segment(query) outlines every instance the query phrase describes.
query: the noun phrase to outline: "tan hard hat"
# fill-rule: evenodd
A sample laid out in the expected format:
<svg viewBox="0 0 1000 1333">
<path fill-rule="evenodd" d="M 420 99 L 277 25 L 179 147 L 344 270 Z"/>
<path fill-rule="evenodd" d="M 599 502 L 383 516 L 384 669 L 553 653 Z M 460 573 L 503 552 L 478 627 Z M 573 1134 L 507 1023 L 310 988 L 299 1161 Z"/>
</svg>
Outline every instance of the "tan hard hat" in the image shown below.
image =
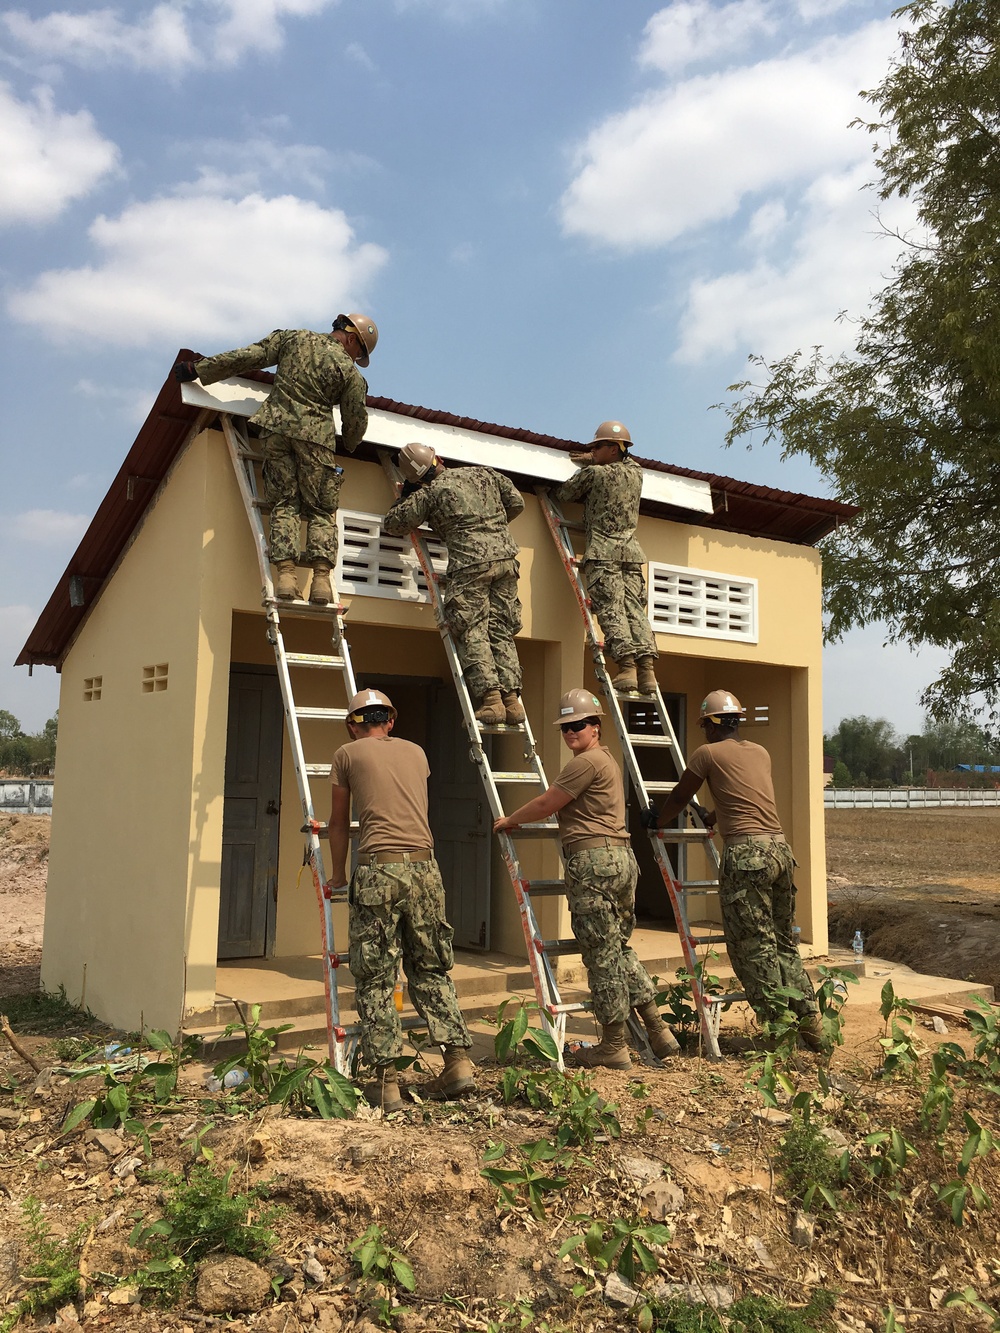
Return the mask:
<svg viewBox="0 0 1000 1333">
<path fill-rule="evenodd" d="M 358 311 L 344 315 L 339 315 L 338 319 L 347 321 L 352 325 L 364 347 L 366 353 L 356 361 L 363 369 L 369 365 L 371 355 L 378 341 L 378 329 L 374 322 Z"/>
<path fill-rule="evenodd" d="M 745 711 L 734 694 L 726 690 L 719 689 L 709 693 L 703 701 L 700 707 L 700 720 L 715 719 L 725 716 L 745 716 Z"/>
<path fill-rule="evenodd" d="M 397 711 L 387 696 L 380 691 L 370 688 L 358 693 L 352 698 L 348 707 L 348 721 L 356 724 L 366 721 L 365 714 L 368 710 L 377 709 L 387 709 L 389 713 L 389 718 L 394 719 L 397 715 Z"/>
<path fill-rule="evenodd" d="M 631 446 L 632 442 L 629 430 L 618 420 L 608 420 L 600 424 L 596 429 L 592 443 L 617 443 L 624 449 Z"/>
<path fill-rule="evenodd" d="M 569 722 L 579 721 L 596 716 L 603 716 L 603 709 L 599 699 L 588 689 L 576 688 L 565 693 L 560 700 L 560 715 L 553 724 L 559 726 Z"/>
<path fill-rule="evenodd" d="M 398 460 L 398 465 L 405 479 L 410 482 L 420 482 L 428 472 L 434 468 L 439 461 L 433 448 L 429 445 L 418 443 L 410 443 L 401 448 Z"/>
</svg>

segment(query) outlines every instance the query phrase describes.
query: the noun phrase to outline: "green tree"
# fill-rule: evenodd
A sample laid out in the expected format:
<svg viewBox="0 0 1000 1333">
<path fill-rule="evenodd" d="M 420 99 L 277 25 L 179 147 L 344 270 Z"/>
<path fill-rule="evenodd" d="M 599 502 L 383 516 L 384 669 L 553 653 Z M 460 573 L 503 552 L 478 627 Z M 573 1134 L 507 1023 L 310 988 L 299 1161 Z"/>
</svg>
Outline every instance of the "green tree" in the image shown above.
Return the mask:
<svg viewBox="0 0 1000 1333">
<path fill-rule="evenodd" d="M 968 699 L 995 724 L 1000 716 L 1000 466 L 1000 110 L 1000 33 L 995 0 L 914 0 L 896 13 L 906 23 L 897 55 L 881 85 L 864 95 L 877 113 L 871 125 L 881 198 L 907 197 L 916 205 L 920 231 L 907 241 L 889 282 L 859 322 L 854 353 L 835 358 L 797 352 L 772 363 L 751 357 L 764 382 L 733 385 L 728 442 L 755 432 L 781 444 L 784 455 L 806 455 L 831 479 L 837 499 L 862 506 L 860 516 L 831 536 L 823 546 L 830 638 L 837 639 L 850 627 L 885 620 L 892 640 L 941 645 L 951 652 L 950 662 L 922 697 L 931 714 L 943 719 Z"/>
<path fill-rule="evenodd" d="M 826 752 L 843 763 L 850 773 L 857 775 L 859 785 L 868 785 L 872 782 L 899 781 L 904 765 L 898 737 L 892 725 L 885 719 L 872 719 L 866 716 L 843 718 L 835 732 L 824 738 Z M 861 783 L 862 773 L 866 780 Z"/>
<path fill-rule="evenodd" d="M 833 770 L 831 781 L 831 785 L 836 788 L 847 788 L 853 785 L 851 775 L 847 767 L 842 760 L 837 760 Z"/>
</svg>

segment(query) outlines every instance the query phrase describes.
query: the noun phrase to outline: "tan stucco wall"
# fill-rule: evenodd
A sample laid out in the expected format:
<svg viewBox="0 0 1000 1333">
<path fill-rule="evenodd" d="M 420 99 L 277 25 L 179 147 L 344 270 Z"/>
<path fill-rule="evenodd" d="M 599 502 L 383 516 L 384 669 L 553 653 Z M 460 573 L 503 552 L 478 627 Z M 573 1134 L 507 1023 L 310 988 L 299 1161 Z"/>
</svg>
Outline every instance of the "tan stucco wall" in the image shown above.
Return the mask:
<svg viewBox="0 0 1000 1333">
<path fill-rule="evenodd" d="M 42 979 L 116 1024 L 176 1027 L 183 1012 L 207 1008 L 214 1000 L 229 662 L 272 663 L 263 632 L 259 579 L 251 537 L 220 432 L 203 433 L 185 452 L 71 648 L 63 670 L 58 771 Z M 687 695 L 688 748 L 697 740 L 697 706 L 707 690 L 725 684 L 750 705 L 769 704 L 770 723 L 746 732 L 772 753 L 779 807 L 799 859 L 803 938 L 821 952 L 826 945 L 820 702 L 820 557 L 809 549 L 643 517 L 638 535 L 651 559 L 759 580 L 759 645 L 661 634 L 660 680 L 664 690 Z M 593 680 L 576 607 L 534 495 L 512 528 L 521 547 L 524 695 L 548 776 L 553 778 L 566 758 L 554 719 L 562 691 Z M 358 595 L 348 601 L 348 632 L 356 672 L 448 678 L 443 651 L 429 607 Z M 276 954 L 317 952 L 317 909 L 308 871 L 301 878 L 301 812 L 286 740 L 283 769 Z M 492 946 L 507 953 L 523 954 L 523 936 L 502 860 L 494 850 Z M 343 501 L 348 508 L 383 513 L 390 495 L 380 468 L 347 457 Z M 555 849 L 526 843 L 522 861 L 527 874 L 557 875 Z M 307 750 L 332 750 L 346 737 L 340 724 L 307 723 Z M 543 935 L 568 934 L 568 913 L 557 899 L 538 904 Z M 303 672 L 299 702 L 331 704 L 327 676 Z M 169 663 L 168 690 L 142 694 L 142 667 Z M 83 702 L 83 679 L 103 676 L 102 700 Z M 329 634 L 316 622 L 304 650 L 327 651 Z M 316 815 L 326 819 L 326 792 L 314 783 Z M 336 920 L 338 940 L 346 938 L 342 911 Z"/>
</svg>

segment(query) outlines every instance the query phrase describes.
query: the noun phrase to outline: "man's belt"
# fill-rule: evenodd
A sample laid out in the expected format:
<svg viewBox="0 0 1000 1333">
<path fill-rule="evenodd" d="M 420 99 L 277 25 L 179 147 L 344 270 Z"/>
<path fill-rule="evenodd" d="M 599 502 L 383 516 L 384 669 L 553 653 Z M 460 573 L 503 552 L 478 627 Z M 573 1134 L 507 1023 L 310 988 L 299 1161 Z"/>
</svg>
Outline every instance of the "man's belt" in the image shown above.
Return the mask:
<svg viewBox="0 0 1000 1333">
<path fill-rule="evenodd" d="M 406 864 L 414 862 L 426 862 L 434 859 L 433 849 L 425 849 L 414 851 L 383 851 L 359 854 L 358 860 L 359 864 L 375 865 L 386 864 Z"/>
<path fill-rule="evenodd" d="M 598 848 L 615 848 L 630 845 L 630 838 L 605 836 L 599 837 L 586 838 L 563 845 L 563 856 L 571 855 L 577 852 Z"/>
<path fill-rule="evenodd" d="M 724 849 L 748 842 L 769 844 L 774 842 L 785 844 L 786 840 L 783 834 L 759 833 L 761 834 L 740 834 L 724 838 L 723 843 Z"/>
</svg>

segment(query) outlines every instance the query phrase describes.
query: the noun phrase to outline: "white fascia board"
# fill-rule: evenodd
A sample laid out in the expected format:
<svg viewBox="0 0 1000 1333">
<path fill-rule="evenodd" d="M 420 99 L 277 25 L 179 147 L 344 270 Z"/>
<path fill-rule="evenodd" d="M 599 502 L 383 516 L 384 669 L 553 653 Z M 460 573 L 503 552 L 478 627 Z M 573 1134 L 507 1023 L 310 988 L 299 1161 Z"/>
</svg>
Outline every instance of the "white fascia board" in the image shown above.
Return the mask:
<svg viewBox="0 0 1000 1333">
<path fill-rule="evenodd" d="M 480 464 L 554 483 L 566 481 L 577 469 L 566 453 L 542 445 L 520 441 L 442 423 L 430 422 L 378 409 L 370 409 L 366 442 L 398 448 L 413 441 L 428 444 L 446 461 Z M 206 387 L 197 381 L 181 384 L 184 404 L 251 417 L 268 397 L 268 386 L 235 376 Z M 643 469 L 642 499 L 702 513 L 713 513 L 711 489 L 707 482 Z M 332 412 L 339 429 L 339 414 L 335 407 Z"/>
</svg>

